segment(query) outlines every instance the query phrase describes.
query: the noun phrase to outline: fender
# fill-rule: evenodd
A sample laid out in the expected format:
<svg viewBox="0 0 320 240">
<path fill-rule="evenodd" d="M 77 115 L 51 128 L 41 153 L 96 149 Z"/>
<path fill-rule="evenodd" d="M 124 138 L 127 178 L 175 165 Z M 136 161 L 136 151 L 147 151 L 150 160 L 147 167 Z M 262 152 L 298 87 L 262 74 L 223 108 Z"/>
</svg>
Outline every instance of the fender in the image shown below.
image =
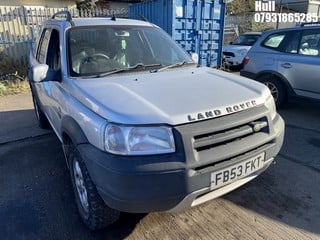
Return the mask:
<svg viewBox="0 0 320 240">
<path fill-rule="evenodd" d="M 86 136 L 79 125 L 73 118 L 69 116 L 65 116 L 62 120 L 61 125 L 61 127 L 62 139 L 65 140 L 63 135 L 67 134 L 71 140 L 72 140 L 73 144 L 77 145 L 89 142 Z"/>
<path fill-rule="evenodd" d="M 62 144 L 65 157 L 68 168 L 69 168 L 68 156 L 69 152 L 69 148 L 70 144 L 72 144 L 76 146 L 80 144 L 88 143 L 88 140 L 86 136 L 82 130 L 80 126 L 73 118 L 69 116 L 65 116 L 62 120 L 61 124 Z M 71 141 L 73 143 L 70 143 L 70 139 Z"/>
<path fill-rule="evenodd" d="M 260 72 L 256 75 L 255 80 L 259 81 L 259 78 L 265 75 L 273 75 L 277 77 L 277 78 L 281 80 L 282 84 L 283 83 L 287 90 L 287 94 L 288 93 L 291 95 L 295 95 L 295 93 L 293 89 L 287 79 L 281 74 L 272 70 L 266 70 L 261 72 Z"/>
</svg>

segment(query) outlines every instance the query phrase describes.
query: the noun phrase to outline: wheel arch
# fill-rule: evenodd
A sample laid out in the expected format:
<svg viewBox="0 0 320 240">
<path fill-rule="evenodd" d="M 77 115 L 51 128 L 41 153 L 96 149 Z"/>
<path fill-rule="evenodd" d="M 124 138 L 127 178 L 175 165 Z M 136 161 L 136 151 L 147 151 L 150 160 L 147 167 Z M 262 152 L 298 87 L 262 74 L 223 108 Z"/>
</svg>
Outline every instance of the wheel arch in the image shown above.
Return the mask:
<svg viewBox="0 0 320 240">
<path fill-rule="evenodd" d="M 70 149 L 71 144 L 72 145 L 76 146 L 80 144 L 86 143 L 89 141 L 88 140 L 84 132 L 78 123 L 73 118 L 69 116 L 65 116 L 62 120 L 61 125 L 61 131 L 62 143 L 66 161 L 68 167 L 69 169 L 70 165 L 68 161 L 68 157 Z"/>
<path fill-rule="evenodd" d="M 260 72 L 256 75 L 255 80 L 259 81 L 260 83 L 259 79 L 260 79 L 265 76 L 272 76 L 278 79 L 285 89 L 288 96 L 289 95 L 294 95 L 294 93 L 293 89 L 290 84 L 286 77 L 279 73 L 275 71 L 263 71 L 261 72 Z"/>
</svg>

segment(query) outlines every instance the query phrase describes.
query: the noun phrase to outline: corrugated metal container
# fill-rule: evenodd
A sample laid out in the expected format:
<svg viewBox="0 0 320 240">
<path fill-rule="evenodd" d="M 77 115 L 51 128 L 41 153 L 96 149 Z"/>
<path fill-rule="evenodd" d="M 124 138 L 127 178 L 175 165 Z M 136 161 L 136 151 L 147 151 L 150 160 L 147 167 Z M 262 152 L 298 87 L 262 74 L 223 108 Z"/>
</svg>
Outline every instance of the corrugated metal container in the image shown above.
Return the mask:
<svg viewBox="0 0 320 240">
<path fill-rule="evenodd" d="M 214 67 L 220 66 L 221 60 L 221 52 L 223 40 L 225 5 L 224 0 L 155 0 L 134 4 L 129 6 L 129 14 L 139 14 L 143 16 L 151 22 L 161 27 L 168 33 L 184 48 L 190 53 L 198 53 L 199 57 L 199 64 Z"/>
</svg>

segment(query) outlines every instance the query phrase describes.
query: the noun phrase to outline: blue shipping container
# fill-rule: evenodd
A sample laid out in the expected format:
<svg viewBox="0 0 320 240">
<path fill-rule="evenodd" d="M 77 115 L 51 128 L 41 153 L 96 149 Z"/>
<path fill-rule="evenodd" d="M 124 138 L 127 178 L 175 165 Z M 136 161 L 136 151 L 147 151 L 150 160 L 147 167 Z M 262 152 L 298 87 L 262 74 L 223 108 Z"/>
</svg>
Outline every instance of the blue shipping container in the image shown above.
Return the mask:
<svg viewBox="0 0 320 240">
<path fill-rule="evenodd" d="M 151 22 L 157 25 L 163 29 L 169 34 L 184 48 L 190 53 L 198 53 L 199 57 L 199 64 L 214 67 L 219 67 L 221 63 L 221 54 L 223 39 L 224 20 L 225 10 L 225 5 L 224 0 L 154 0 L 130 5 L 129 8 L 129 14 L 139 14 L 143 16 Z"/>
</svg>

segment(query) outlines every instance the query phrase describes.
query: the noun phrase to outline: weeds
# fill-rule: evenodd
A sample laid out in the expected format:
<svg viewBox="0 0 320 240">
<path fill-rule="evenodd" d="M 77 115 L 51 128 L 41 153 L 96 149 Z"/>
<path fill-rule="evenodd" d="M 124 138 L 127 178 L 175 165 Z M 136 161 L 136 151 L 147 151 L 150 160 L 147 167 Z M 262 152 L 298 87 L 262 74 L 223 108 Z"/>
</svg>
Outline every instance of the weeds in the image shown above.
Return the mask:
<svg viewBox="0 0 320 240">
<path fill-rule="evenodd" d="M 27 80 L 26 80 L 24 76 L 26 72 L 26 67 L 19 61 L 15 61 L 7 55 L 2 51 L 1 53 L 0 51 L 0 96 L 15 94 L 25 91 L 29 89 L 29 84 Z"/>
<path fill-rule="evenodd" d="M 17 71 L 16 73 L 8 74 L 4 74 L 0 76 L 0 96 L 3 96 L 15 94 L 29 90 L 29 84 L 27 80 L 17 74 Z"/>
</svg>

